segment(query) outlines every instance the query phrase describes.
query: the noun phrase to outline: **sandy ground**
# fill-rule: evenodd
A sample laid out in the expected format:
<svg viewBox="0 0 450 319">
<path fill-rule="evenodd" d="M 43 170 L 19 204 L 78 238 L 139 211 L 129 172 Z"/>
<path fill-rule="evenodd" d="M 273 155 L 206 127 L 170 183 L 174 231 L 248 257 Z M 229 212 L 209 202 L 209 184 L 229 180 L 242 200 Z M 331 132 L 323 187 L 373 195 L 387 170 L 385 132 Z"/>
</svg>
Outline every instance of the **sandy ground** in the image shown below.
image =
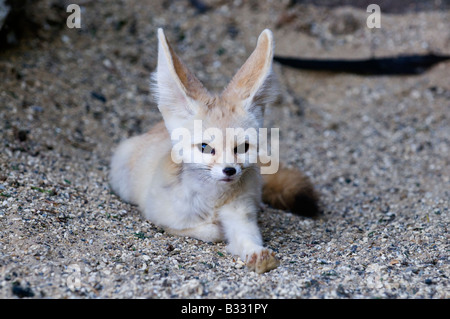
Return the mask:
<svg viewBox="0 0 450 319">
<path fill-rule="evenodd" d="M 266 245 L 275 250 L 281 261 L 280 267 L 262 276 L 249 272 L 240 260 L 226 253 L 224 244 L 209 244 L 194 239 L 172 236 L 141 217 L 136 208 L 123 202 L 110 191 L 107 179 L 110 154 L 120 140 L 145 131 L 161 118 L 150 95 L 149 78 L 156 64 L 156 27 L 162 27 L 184 61 L 211 90 L 220 90 L 252 51 L 258 35 L 265 27 L 273 30 L 276 43 L 276 54 L 306 57 L 349 58 L 432 52 L 450 54 L 450 10 L 409 10 L 399 13 L 382 13 L 382 29 L 368 29 L 366 7 L 337 6 L 333 8 L 285 1 L 207 1 L 210 10 L 200 14 L 188 1 L 71 1 L 82 5 L 82 29 L 54 28 L 50 23 L 34 37 L 25 38 L 19 46 L 0 52 L 0 298 L 73 298 L 449 298 L 450 110 L 450 62 L 441 63 L 422 75 L 402 77 L 370 77 L 294 70 L 274 64 L 281 86 L 280 102 L 267 110 L 267 123 L 281 129 L 282 158 L 287 164 L 299 167 L 310 176 L 321 196 L 322 215 L 315 220 L 268 208 L 260 214 L 260 225 Z M 65 7 L 51 6 L 55 1 L 42 1 L 50 9 L 64 11 Z"/>
</svg>

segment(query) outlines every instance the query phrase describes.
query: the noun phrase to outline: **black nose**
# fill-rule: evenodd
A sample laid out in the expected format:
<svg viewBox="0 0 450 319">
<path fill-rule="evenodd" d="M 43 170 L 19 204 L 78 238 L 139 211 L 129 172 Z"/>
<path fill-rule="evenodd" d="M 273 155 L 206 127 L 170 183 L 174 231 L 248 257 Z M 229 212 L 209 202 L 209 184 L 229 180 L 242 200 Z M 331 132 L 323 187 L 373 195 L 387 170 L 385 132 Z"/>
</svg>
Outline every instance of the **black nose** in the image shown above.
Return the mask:
<svg viewBox="0 0 450 319">
<path fill-rule="evenodd" d="M 236 173 L 236 169 L 232 167 L 226 167 L 223 169 L 223 173 L 228 176 L 231 176 L 235 174 Z"/>
</svg>

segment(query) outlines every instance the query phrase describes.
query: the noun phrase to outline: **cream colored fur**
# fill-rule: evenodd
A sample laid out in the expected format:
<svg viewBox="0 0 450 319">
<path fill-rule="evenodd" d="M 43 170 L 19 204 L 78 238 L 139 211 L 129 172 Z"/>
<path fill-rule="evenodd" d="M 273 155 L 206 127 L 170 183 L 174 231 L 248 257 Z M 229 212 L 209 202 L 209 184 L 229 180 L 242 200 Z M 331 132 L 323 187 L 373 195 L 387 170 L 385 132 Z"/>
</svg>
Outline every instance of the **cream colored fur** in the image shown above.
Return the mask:
<svg viewBox="0 0 450 319">
<path fill-rule="evenodd" d="M 230 153 L 237 145 L 225 148 L 214 139 L 207 144 L 215 150 L 214 154 L 203 154 L 203 163 L 175 163 L 170 156 L 174 143 L 170 135 L 179 127 L 193 132 L 193 120 L 202 120 L 203 130 L 213 126 L 225 132 L 226 128 L 258 128 L 262 126 L 264 105 L 275 98 L 272 76 L 273 39 L 271 31 L 265 29 L 259 37 L 255 50 L 238 72 L 221 95 L 211 95 L 181 61 L 167 42 L 162 29 L 158 29 L 158 64 L 154 79 L 154 87 L 159 109 L 163 116 L 164 122 L 159 123 L 146 134 L 128 139 L 121 143 L 113 155 L 111 163 L 110 182 L 113 190 L 123 199 L 139 206 L 146 218 L 173 234 L 193 237 L 209 242 L 226 241 L 228 251 L 246 261 L 248 268 L 260 273 L 276 268 L 279 263 L 273 251 L 263 246 L 261 235 L 257 225 L 257 214 L 260 208 L 262 184 L 259 166 L 245 161 L 241 164 L 236 161 L 225 163 L 219 160 L 228 154 L 237 158 L 239 154 Z M 198 145 L 205 141 L 192 140 L 192 152 L 201 152 Z M 225 167 L 234 168 L 235 174 L 229 178 L 223 171 Z M 245 136 L 238 136 L 236 144 L 245 141 Z M 257 145 L 249 145 L 249 149 L 255 149 Z"/>
</svg>

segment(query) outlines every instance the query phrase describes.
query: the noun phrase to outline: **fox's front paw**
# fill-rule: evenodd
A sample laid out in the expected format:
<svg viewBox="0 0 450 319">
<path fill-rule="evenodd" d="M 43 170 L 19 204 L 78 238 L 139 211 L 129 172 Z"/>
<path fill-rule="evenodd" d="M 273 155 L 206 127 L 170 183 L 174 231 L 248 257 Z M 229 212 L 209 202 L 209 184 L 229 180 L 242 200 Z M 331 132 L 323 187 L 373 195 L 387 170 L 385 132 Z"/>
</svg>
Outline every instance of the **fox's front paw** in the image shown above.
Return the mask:
<svg viewBox="0 0 450 319">
<path fill-rule="evenodd" d="M 247 255 L 246 264 L 250 271 L 254 271 L 259 274 L 270 271 L 270 270 L 274 269 L 279 266 L 279 260 L 275 256 L 275 252 L 269 249 L 263 249 L 260 251 L 252 254 L 248 256 Z"/>
</svg>

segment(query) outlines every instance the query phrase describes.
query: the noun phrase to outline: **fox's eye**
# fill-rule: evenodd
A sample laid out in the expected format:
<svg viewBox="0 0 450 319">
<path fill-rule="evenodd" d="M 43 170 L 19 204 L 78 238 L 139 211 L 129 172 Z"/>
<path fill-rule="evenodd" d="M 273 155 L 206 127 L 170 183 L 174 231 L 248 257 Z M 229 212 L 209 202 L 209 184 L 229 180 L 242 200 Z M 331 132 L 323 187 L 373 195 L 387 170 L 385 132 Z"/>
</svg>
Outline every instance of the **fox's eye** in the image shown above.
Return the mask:
<svg viewBox="0 0 450 319">
<path fill-rule="evenodd" d="M 198 146 L 199 150 L 203 153 L 215 155 L 215 149 L 210 146 L 209 145 L 205 143 L 200 143 L 202 144 L 198 144 Z"/>
<path fill-rule="evenodd" d="M 243 154 L 247 152 L 249 148 L 249 144 L 246 142 L 244 143 L 243 143 L 234 148 L 234 153 L 237 154 Z"/>
</svg>

